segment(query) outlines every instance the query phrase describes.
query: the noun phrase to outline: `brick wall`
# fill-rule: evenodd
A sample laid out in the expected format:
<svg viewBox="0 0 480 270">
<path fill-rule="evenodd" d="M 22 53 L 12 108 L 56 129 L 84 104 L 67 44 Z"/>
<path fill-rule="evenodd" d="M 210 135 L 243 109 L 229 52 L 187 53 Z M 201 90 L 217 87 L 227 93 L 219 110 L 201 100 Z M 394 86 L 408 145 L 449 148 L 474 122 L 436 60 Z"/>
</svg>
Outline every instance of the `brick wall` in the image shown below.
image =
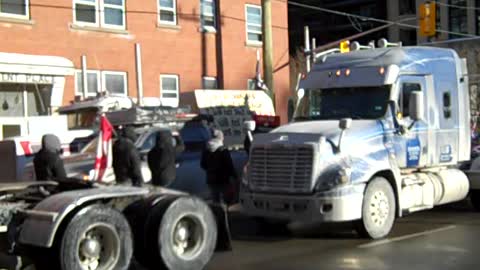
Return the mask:
<svg viewBox="0 0 480 270">
<path fill-rule="evenodd" d="M 200 29 L 200 0 L 177 0 L 178 27 L 166 28 L 157 26 L 157 0 L 126 1 L 126 30 L 118 32 L 77 28 L 73 24 L 73 0 L 30 0 L 30 21 L 14 21 L 0 18 L 0 35 L 2 39 L 0 46 L 0 52 L 60 56 L 72 60 L 76 68 L 81 69 L 81 55 L 86 55 L 88 68 L 98 70 L 125 71 L 128 75 L 128 94 L 133 97 L 137 96 L 135 68 L 135 42 L 142 45 L 144 97 L 160 97 L 160 74 L 179 74 L 179 85 L 181 93 L 181 104 L 193 103 L 192 90 L 202 88 L 202 75 L 217 77 L 216 46 L 216 33 L 207 33 L 204 37 L 204 46 L 202 46 L 202 33 Z M 256 51 L 262 48 L 246 45 L 245 20 L 245 4 L 260 4 L 260 0 L 230 1 L 221 1 L 221 11 L 222 39 L 225 89 L 246 89 L 248 79 L 255 77 Z M 283 2 L 273 1 L 274 49 L 274 64 L 276 68 L 289 61 L 288 48 L 288 25 L 287 4 Z M 286 105 L 289 94 L 289 65 L 275 73 L 275 83 L 277 111 L 282 116 L 282 120 L 286 119 Z M 67 78 L 64 96 L 64 104 L 74 99 L 74 76 Z"/>
</svg>

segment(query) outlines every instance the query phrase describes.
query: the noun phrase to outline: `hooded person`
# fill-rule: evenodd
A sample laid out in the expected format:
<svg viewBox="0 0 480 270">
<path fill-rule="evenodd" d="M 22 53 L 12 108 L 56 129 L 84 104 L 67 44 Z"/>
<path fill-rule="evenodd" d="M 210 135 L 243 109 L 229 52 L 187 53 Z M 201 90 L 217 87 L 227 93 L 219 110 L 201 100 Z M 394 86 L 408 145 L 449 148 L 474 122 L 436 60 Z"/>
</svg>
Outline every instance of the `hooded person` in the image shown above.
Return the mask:
<svg viewBox="0 0 480 270">
<path fill-rule="evenodd" d="M 135 146 L 134 142 L 136 141 L 137 135 L 132 127 L 126 127 L 120 131 L 120 137 L 117 139 L 112 148 L 112 157 L 113 155 L 112 165 L 114 172 L 117 184 L 126 184 L 131 181 L 132 185 L 137 186 L 142 186 L 143 182 L 143 177 L 141 171 L 141 162 L 140 155 L 138 151 Z"/>
<path fill-rule="evenodd" d="M 40 151 L 36 153 L 33 161 L 37 181 L 61 181 L 67 178 L 65 169 L 63 161 L 61 157 L 62 150 L 60 141 L 58 137 L 52 134 L 47 134 L 42 137 L 42 147 Z"/>
<path fill-rule="evenodd" d="M 233 179 L 237 178 L 230 153 L 227 148 L 224 147 L 224 138 L 223 133 L 219 130 L 214 130 L 212 139 L 207 143 L 206 148 L 202 154 L 201 161 L 201 167 L 205 170 L 207 178 L 207 183 L 211 191 L 213 201 L 216 203 L 223 203 L 223 199 L 224 194 L 229 187 L 232 177 Z"/>
<path fill-rule="evenodd" d="M 160 186 L 167 187 L 175 180 L 176 176 L 176 155 L 183 150 L 183 143 L 180 138 L 176 146 L 174 146 L 172 134 L 168 131 L 166 131 L 157 133 L 156 144 L 148 154 L 148 165 L 150 170 L 152 174 L 152 184 L 156 186 Z"/>
</svg>

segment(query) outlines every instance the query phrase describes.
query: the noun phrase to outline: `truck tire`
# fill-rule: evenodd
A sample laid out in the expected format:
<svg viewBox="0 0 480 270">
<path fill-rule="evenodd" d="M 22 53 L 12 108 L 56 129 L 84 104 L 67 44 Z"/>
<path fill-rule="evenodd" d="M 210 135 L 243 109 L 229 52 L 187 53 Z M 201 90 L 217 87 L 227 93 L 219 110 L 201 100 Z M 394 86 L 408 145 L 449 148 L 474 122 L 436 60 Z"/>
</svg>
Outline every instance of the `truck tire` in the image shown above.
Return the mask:
<svg viewBox="0 0 480 270">
<path fill-rule="evenodd" d="M 148 230 L 146 236 L 147 248 L 148 256 L 147 266 L 153 269 L 186 270 L 198 270 L 203 269 L 210 260 L 215 250 L 217 239 L 217 226 L 214 215 L 208 205 L 198 198 L 190 197 L 179 197 L 171 202 L 167 201 L 161 202 L 157 206 L 153 208 L 147 221 Z"/>
<path fill-rule="evenodd" d="M 133 251 L 133 243 L 131 229 L 125 217 L 117 210 L 101 205 L 93 205 L 79 211 L 67 225 L 62 237 L 59 255 L 60 265 L 62 270 L 109 270 L 113 269 L 118 270 L 127 270 L 130 264 Z"/>
<path fill-rule="evenodd" d="M 390 232 L 393 226 L 395 220 L 396 204 L 394 192 L 392 187 L 386 179 L 382 177 L 376 177 L 369 182 L 365 191 L 362 206 L 362 219 L 356 222 L 356 228 L 360 236 L 375 239 L 385 238 Z"/>
<path fill-rule="evenodd" d="M 472 205 L 476 211 L 480 211 L 480 190 L 471 190 L 470 193 L 470 200 L 472 204 Z"/>
</svg>

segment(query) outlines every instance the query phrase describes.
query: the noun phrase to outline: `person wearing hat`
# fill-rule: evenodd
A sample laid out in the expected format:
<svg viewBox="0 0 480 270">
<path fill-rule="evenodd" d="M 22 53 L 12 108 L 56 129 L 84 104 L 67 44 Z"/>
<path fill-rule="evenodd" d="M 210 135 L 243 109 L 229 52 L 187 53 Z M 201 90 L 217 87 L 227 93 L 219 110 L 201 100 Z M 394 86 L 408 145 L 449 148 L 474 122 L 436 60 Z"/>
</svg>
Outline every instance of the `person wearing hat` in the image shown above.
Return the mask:
<svg viewBox="0 0 480 270">
<path fill-rule="evenodd" d="M 47 134 L 42 137 L 42 147 L 40 151 L 36 153 L 33 161 L 36 179 L 40 181 L 56 181 L 58 182 L 66 179 L 67 177 L 63 161 L 61 157 L 62 151 L 61 145 L 60 141 L 58 137 L 52 134 Z"/>
<path fill-rule="evenodd" d="M 127 184 L 131 181 L 133 186 L 143 186 L 143 177 L 141 171 L 141 160 L 140 155 L 134 144 L 137 138 L 137 135 L 132 127 L 127 126 L 120 131 L 119 137 L 114 144 L 112 148 L 112 156 L 113 154 L 112 166 L 114 171 L 115 177 L 117 183 L 122 185 Z"/>
<path fill-rule="evenodd" d="M 201 167 L 205 170 L 207 177 L 207 183 L 210 189 L 213 201 L 216 203 L 224 203 L 224 195 L 231 183 L 231 179 L 236 179 L 236 173 L 230 153 L 228 149 L 224 147 L 224 134 L 219 130 L 214 130 L 212 139 L 208 141 L 206 148 L 202 153 L 201 162 Z"/>
</svg>

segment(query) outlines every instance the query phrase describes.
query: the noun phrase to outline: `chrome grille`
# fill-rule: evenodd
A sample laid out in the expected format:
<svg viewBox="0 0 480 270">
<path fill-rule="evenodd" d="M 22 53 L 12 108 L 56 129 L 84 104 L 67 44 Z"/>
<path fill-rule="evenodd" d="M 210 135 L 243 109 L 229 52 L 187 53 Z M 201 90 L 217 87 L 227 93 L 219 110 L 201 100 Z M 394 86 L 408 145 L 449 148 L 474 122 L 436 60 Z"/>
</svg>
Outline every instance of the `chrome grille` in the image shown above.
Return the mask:
<svg viewBox="0 0 480 270">
<path fill-rule="evenodd" d="M 313 162 L 313 148 L 307 145 L 295 146 L 272 145 L 270 146 L 255 146 L 252 151 L 250 158 L 249 178 L 252 188 L 257 190 L 270 191 L 305 192 L 309 192 L 311 188 L 311 182 Z"/>
</svg>

